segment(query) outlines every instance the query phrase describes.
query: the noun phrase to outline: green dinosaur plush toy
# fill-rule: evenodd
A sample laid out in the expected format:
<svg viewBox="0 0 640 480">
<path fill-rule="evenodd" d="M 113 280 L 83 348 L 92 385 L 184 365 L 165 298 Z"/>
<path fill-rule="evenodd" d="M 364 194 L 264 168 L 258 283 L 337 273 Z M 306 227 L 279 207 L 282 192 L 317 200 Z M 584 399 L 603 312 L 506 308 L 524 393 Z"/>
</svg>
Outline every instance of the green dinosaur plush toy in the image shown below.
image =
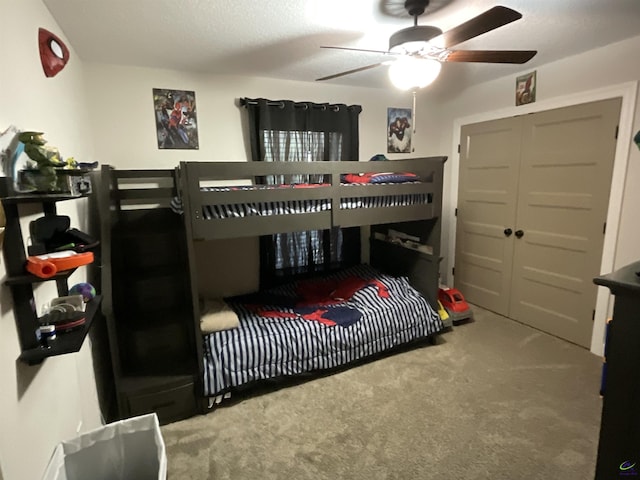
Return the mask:
<svg viewBox="0 0 640 480">
<path fill-rule="evenodd" d="M 58 149 L 47 145 L 42 132 L 27 131 L 19 134 L 18 138 L 24 145 L 24 153 L 29 157 L 30 161 L 26 171 L 30 174 L 24 174 L 22 180 L 23 186 L 40 191 L 55 191 L 59 190 L 58 177 L 56 169 L 67 168 L 76 168 L 75 160 L 71 158 L 66 161 L 63 160 Z M 29 172 L 29 170 L 37 170 L 37 172 Z"/>
</svg>

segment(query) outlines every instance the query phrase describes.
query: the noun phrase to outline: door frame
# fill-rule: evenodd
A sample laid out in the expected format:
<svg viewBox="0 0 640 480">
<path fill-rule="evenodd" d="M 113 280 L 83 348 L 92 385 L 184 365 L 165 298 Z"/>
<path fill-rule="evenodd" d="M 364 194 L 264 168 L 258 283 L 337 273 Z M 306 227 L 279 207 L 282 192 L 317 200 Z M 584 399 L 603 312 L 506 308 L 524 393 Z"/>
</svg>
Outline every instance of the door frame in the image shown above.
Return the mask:
<svg viewBox="0 0 640 480">
<path fill-rule="evenodd" d="M 460 133 L 463 125 L 549 110 L 618 97 L 622 98 L 619 126 L 606 222 L 607 222 L 600 268 L 600 273 L 608 273 L 614 270 L 617 241 L 627 168 L 631 148 L 633 144 L 632 139 L 633 118 L 635 111 L 638 82 L 633 81 L 536 102 L 516 107 L 515 106 L 454 119 L 452 152 L 457 152 L 460 141 Z M 595 314 L 590 351 L 597 355 L 603 355 L 606 319 L 611 316 L 613 305 L 612 296 L 607 289 L 600 287 L 597 292 Z M 448 201 L 443 202 L 443 217 L 454 218 L 458 200 L 459 154 L 454 154 L 450 159 L 450 185 Z M 450 265 L 455 265 L 456 221 L 450 221 L 448 231 L 448 253 L 451 259 Z M 450 270 L 443 274 L 446 284 L 453 284 Z"/>
</svg>

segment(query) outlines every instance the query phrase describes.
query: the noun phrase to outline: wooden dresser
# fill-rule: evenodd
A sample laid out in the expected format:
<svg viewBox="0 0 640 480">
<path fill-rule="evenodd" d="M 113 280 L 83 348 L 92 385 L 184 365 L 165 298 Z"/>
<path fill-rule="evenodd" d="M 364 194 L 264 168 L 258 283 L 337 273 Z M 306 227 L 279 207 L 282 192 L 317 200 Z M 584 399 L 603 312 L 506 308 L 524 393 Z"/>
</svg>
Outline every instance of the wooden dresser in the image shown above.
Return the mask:
<svg viewBox="0 0 640 480">
<path fill-rule="evenodd" d="M 600 480 L 640 476 L 640 276 L 635 272 L 640 272 L 640 260 L 606 275 L 594 278 L 594 283 L 608 287 L 615 296 L 613 319 L 609 325 L 605 349 L 606 367 L 606 377 L 603 382 L 604 392 L 600 434 L 595 479 Z"/>
</svg>

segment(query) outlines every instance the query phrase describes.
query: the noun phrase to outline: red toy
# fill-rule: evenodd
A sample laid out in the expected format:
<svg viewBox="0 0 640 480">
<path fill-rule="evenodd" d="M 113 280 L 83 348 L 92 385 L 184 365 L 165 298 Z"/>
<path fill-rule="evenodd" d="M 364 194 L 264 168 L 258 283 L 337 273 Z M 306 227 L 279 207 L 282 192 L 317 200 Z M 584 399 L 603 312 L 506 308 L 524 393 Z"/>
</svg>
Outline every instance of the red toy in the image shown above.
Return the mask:
<svg viewBox="0 0 640 480">
<path fill-rule="evenodd" d="M 473 314 L 469 306 L 460 291 L 454 288 L 442 287 L 444 288 L 439 288 L 438 299 L 446 310 L 454 323 L 463 320 L 472 319 Z"/>
<path fill-rule="evenodd" d="M 54 276 L 59 272 L 75 268 L 82 265 L 92 263 L 94 259 L 93 252 L 87 252 L 79 253 L 69 250 L 36 256 L 27 257 L 26 270 L 39 277 L 46 279 Z"/>
</svg>

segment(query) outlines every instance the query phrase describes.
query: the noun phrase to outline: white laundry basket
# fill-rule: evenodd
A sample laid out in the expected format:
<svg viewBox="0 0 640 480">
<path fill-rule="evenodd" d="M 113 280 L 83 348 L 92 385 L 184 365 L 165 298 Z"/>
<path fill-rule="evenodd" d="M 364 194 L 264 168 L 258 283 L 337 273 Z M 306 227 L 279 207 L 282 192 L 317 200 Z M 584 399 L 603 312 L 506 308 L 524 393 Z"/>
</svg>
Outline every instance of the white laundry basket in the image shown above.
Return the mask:
<svg viewBox="0 0 640 480">
<path fill-rule="evenodd" d="M 46 469 L 42 480 L 166 480 L 167 468 L 166 452 L 156 413 L 131 418 L 109 424 L 57 445 Z"/>
</svg>

